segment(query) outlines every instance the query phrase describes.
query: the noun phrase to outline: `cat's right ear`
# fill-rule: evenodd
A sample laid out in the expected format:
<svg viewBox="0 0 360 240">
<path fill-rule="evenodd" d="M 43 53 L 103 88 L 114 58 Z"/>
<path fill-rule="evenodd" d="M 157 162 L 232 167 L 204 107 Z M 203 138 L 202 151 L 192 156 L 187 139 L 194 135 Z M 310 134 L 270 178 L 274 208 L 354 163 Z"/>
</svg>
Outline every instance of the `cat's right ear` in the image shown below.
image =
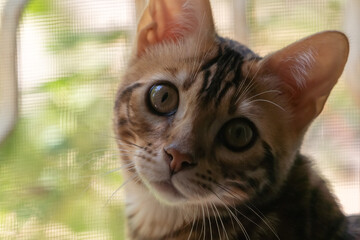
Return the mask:
<svg viewBox="0 0 360 240">
<path fill-rule="evenodd" d="M 213 20 L 209 0 L 150 0 L 148 5 L 144 11 L 138 25 L 137 34 L 137 55 L 140 56 L 151 46 L 168 41 L 177 42 L 187 37 L 191 37 L 214 38 L 215 32 Z"/>
</svg>

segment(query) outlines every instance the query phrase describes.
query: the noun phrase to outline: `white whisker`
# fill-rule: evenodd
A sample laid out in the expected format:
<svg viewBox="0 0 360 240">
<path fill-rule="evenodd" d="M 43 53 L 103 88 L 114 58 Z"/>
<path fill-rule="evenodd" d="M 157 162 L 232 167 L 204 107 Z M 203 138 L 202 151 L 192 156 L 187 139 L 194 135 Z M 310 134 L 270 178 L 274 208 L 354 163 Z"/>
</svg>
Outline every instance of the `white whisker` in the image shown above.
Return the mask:
<svg viewBox="0 0 360 240">
<path fill-rule="evenodd" d="M 280 240 L 280 239 L 273 227 L 271 227 L 271 226 L 267 220 L 264 220 L 267 218 L 262 214 L 263 217 L 260 216 L 256 211 L 246 204 L 244 205 L 251 210 L 256 216 L 260 218 L 270 230 L 276 237 L 276 238 Z M 235 211 L 241 215 L 246 219 L 254 224 L 258 227 L 264 230 L 261 226 L 249 218 L 234 207 L 232 207 Z M 232 193 L 227 187 L 219 184 L 217 184 L 220 188 L 224 190 L 234 197 L 235 199 L 239 198 L 236 196 L 236 193 Z M 261 213 L 259 210 L 258 211 Z M 255 209 L 255 206 L 254 207 Z"/>
<path fill-rule="evenodd" d="M 221 240 L 221 233 L 217 218 L 216 212 L 215 211 L 214 204 L 212 203 L 210 203 L 210 207 L 211 207 L 215 216 L 214 217 L 218 232 L 219 238 L 219 240 Z"/>
<path fill-rule="evenodd" d="M 118 144 L 121 145 L 131 147 L 136 147 L 142 149 L 146 148 L 145 147 L 138 145 L 137 144 L 126 141 L 119 139 L 117 139 Z"/>
<path fill-rule="evenodd" d="M 235 220 L 242 231 L 246 239 L 246 240 L 250 240 L 250 237 L 247 232 L 245 228 L 241 222 L 238 218 L 228 207 L 218 195 L 219 194 L 217 194 L 213 191 L 211 192 L 218 198 L 230 215 L 230 219 L 234 218 L 234 220 Z M 233 227 L 235 230 L 234 224 Z M 233 222 L 232 223 L 233 225 Z"/>
<path fill-rule="evenodd" d="M 190 240 L 190 238 L 192 234 L 195 223 L 195 219 L 196 221 L 195 216 L 192 222 L 192 226 L 188 237 L 187 240 Z"/>
<path fill-rule="evenodd" d="M 240 95 L 241 96 L 237 96 L 237 99 L 235 103 L 236 105 L 243 97 L 244 96 L 248 93 L 255 83 L 254 79 L 255 79 L 261 68 L 259 67 L 252 78 L 251 79 L 248 84 L 243 91 L 241 88 L 241 92 L 242 91 Z M 256 60 L 256 59 L 254 59 L 252 64 L 257 61 Z M 245 83 L 245 80 L 248 78 L 245 78 L 243 82 Z M 239 92 L 240 94 L 240 89 Z M 252 67 L 252 65 L 250 66 Z"/>
<path fill-rule="evenodd" d="M 136 175 L 128 179 L 117 188 L 109 198 L 105 204 L 104 208 L 106 206 L 110 203 L 112 199 L 115 195 L 120 190 L 127 184 L 132 181 L 137 179 L 138 177 L 139 179 L 138 175 Z"/>
<path fill-rule="evenodd" d="M 135 165 L 133 163 L 129 163 L 129 164 L 124 165 L 120 167 L 113 169 L 105 173 L 101 174 L 103 176 L 109 175 L 110 174 L 124 169 L 128 171 L 129 170 L 135 169 Z"/>
<path fill-rule="evenodd" d="M 263 216 L 262 217 L 252 208 L 246 204 L 245 206 L 251 210 L 255 215 L 259 217 L 276 237 L 279 240 L 280 240 L 280 239 L 275 230 L 270 224 L 268 220 L 267 220 L 265 215 L 263 215 L 258 209 L 259 213 Z"/>
<path fill-rule="evenodd" d="M 221 217 L 219 212 L 215 204 L 213 204 L 214 207 L 216 212 L 219 217 L 219 220 L 222 226 L 224 234 L 225 234 L 227 240 L 229 240 L 229 238 L 224 224 Z"/>
<path fill-rule="evenodd" d="M 210 240 L 213 240 L 212 232 L 212 228 L 210 216 L 209 208 L 207 203 L 205 201 L 205 205 L 207 212 L 207 216 L 209 225 L 210 235 Z"/>
<path fill-rule="evenodd" d="M 203 240 L 207 239 L 206 238 L 206 232 L 205 217 L 205 213 L 203 204 L 200 204 L 202 212 L 202 222 L 203 222 L 200 236 L 199 236 L 200 238 L 203 232 L 204 236 L 203 234 Z"/>
<path fill-rule="evenodd" d="M 249 100 L 250 100 L 261 95 L 268 93 L 276 93 L 280 94 L 282 92 L 278 90 L 267 90 L 269 91 L 265 91 L 255 95 L 248 98 L 246 99 Z"/>
<path fill-rule="evenodd" d="M 237 99 L 239 99 L 240 98 L 239 95 L 245 83 L 245 80 L 248 78 L 250 71 L 248 71 L 247 74 L 244 79 L 241 83 L 241 84 L 238 88 L 235 94 L 234 94 L 236 98 Z M 248 69 L 251 69 L 253 65 L 256 61 L 256 59 L 254 59 L 251 64 L 250 68 Z M 236 102 L 237 103 L 239 101 L 236 101 Z"/>
<path fill-rule="evenodd" d="M 287 111 L 284 109 L 284 108 L 277 104 L 269 100 L 263 99 L 257 99 L 250 101 L 249 104 L 251 103 L 258 102 L 266 102 L 271 104 L 277 107 L 281 110 L 285 112 Z"/>
</svg>

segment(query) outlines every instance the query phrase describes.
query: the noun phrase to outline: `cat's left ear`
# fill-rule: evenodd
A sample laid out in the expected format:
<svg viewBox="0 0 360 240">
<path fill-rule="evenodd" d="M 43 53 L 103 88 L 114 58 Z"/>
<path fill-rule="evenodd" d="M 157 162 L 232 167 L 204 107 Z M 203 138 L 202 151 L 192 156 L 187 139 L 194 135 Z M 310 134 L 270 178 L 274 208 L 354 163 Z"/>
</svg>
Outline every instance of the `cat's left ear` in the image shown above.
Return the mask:
<svg viewBox="0 0 360 240">
<path fill-rule="evenodd" d="M 280 79 L 282 87 L 281 91 L 287 95 L 290 102 L 293 120 L 293 124 L 296 132 L 302 132 L 308 127 L 312 120 L 320 114 L 329 95 L 332 89 L 341 75 L 348 58 L 349 48 L 348 38 L 343 33 L 333 31 L 319 33 L 299 41 L 277 52 L 266 57 L 262 61 L 262 71 L 271 75 L 275 74 L 278 79 Z"/>
<path fill-rule="evenodd" d="M 214 38 L 215 32 L 211 9 L 209 0 L 150 0 L 148 5 L 144 11 L 138 25 L 137 34 L 137 55 L 139 56 L 150 46 L 167 41 L 173 41 L 175 42 L 187 37 L 192 37 L 192 36 L 204 38 Z"/>
</svg>

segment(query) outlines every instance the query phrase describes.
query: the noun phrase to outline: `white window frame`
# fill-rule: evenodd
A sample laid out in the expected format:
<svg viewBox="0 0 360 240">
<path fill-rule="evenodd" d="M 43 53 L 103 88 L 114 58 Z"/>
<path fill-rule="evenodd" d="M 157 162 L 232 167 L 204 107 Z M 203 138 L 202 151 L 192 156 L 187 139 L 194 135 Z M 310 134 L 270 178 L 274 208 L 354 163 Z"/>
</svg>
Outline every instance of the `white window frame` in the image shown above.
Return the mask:
<svg viewBox="0 0 360 240">
<path fill-rule="evenodd" d="M 0 33 L 0 121 L 0 144 L 13 128 L 16 122 L 17 118 L 18 107 L 17 74 L 17 29 L 22 12 L 28 0 L 8 0 L 3 8 L 2 15 Z"/>
</svg>

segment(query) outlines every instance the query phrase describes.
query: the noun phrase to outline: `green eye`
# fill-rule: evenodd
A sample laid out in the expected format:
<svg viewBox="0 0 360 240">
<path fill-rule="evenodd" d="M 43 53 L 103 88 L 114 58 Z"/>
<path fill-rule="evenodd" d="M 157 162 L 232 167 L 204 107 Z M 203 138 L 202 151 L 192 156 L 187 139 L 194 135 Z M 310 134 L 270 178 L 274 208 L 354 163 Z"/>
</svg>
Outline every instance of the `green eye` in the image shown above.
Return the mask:
<svg viewBox="0 0 360 240">
<path fill-rule="evenodd" d="M 243 151 L 251 147 L 254 143 L 257 137 L 257 134 L 255 126 L 252 122 L 247 119 L 243 118 L 237 118 L 229 121 L 224 125 L 220 131 L 220 138 L 223 144 L 229 149 L 236 152 Z"/>
<path fill-rule="evenodd" d="M 178 107 L 179 101 L 179 97 L 178 92 L 175 86 L 169 83 L 160 83 L 162 84 L 157 84 L 152 86 L 149 92 L 149 104 L 151 108 L 156 114 L 163 115 L 171 115 L 175 113 Z"/>
</svg>

